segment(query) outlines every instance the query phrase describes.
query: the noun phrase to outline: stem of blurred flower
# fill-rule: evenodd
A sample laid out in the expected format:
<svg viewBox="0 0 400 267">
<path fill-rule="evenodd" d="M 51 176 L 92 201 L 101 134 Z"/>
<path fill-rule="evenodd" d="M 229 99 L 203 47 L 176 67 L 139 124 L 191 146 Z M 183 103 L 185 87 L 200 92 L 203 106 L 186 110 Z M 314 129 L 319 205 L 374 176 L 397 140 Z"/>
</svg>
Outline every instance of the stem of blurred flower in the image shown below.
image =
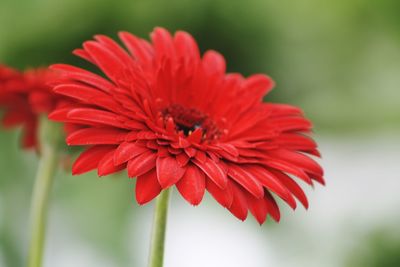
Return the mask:
<svg viewBox="0 0 400 267">
<path fill-rule="evenodd" d="M 171 189 L 166 189 L 161 192 L 156 201 L 155 212 L 153 222 L 152 237 L 150 250 L 149 267 L 162 267 L 163 265 L 164 252 L 164 248 L 166 228 L 168 207 L 169 203 L 170 193 Z"/>
<path fill-rule="evenodd" d="M 59 161 L 58 152 L 58 144 L 61 133 L 59 127 L 56 123 L 50 121 L 44 116 L 40 118 L 39 132 L 40 152 L 40 160 L 36 175 L 31 204 L 31 218 L 30 239 L 29 252 L 27 266 L 30 267 L 40 267 L 42 264 L 43 253 L 45 240 L 45 234 L 47 214 L 50 194 L 54 177 L 56 172 Z"/>
</svg>

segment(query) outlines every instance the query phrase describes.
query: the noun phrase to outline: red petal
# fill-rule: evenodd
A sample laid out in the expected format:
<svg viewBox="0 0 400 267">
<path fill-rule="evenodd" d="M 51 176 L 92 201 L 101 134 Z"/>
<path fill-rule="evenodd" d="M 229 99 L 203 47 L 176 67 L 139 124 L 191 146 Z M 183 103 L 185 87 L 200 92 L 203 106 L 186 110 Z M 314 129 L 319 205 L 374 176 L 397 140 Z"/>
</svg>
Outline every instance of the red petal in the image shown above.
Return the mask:
<svg viewBox="0 0 400 267">
<path fill-rule="evenodd" d="M 176 159 L 179 165 L 182 167 L 186 166 L 187 162 L 188 163 L 190 159 L 185 153 L 181 153 L 177 155 L 176 154 Z"/>
<path fill-rule="evenodd" d="M 70 110 L 70 108 L 59 108 L 54 110 L 48 115 L 48 117 L 49 119 L 54 121 L 63 122 L 68 120 L 67 117 L 67 115 Z"/>
<path fill-rule="evenodd" d="M 186 147 L 188 148 L 184 148 L 185 153 L 191 158 L 195 156 L 197 152 L 197 150 L 195 148 L 191 147 Z"/>
<path fill-rule="evenodd" d="M 90 55 L 83 49 L 74 49 L 72 53 L 76 56 L 77 56 L 93 64 L 96 64 Z"/>
<path fill-rule="evenodd" d="M 96 168 L 97 167 L 99 162 L 106 154 L 115 149 L 115 146 L 94 146 L 87 149 L 83 152 L 80 155 L 76 160 L 73 165 L 72 170 L 72 174 L 75 175 L 82 174 L 86 172 L 90 171 Z"/>
<path fill-rule="evenodd" d="M 29 123 L 23 127 L 22 146 L 25 148 L 31 148 L 37 146 L 37 136 L 36 129 L 37 131 L 36 121 L 31 121 L 33 122 Z"/>
<path fill-rule="evenodd" d="M 210 179 L 206 179 L 206 186 L 207 190 L 222 206 L 227 208 L 231 206 L 233 199 L 233 194 L 232 189 L 230 185 L 230 183 L 228 183 L 225 189 L 222 189 L 218 186 Z"/>
<path fill-rule="evenodd" d="M 165 29 L 157 26 L 151 34 L 151 37 L 155 51 L 156 54 L 160 56 L 170 56 L 168 57 L 174 56 L 174 50 L 172 37 L 170 33 L 166 30 Z"/>
<path fill-rule="evenodd" d="M 197 152 L 195 156 L 195 159 L 202 163 L 205 163 L 208 159 L 206 153 L 200 150 L 197 150 Z"/>
<path fill-rule="evenodd" d="M 312 126 L 311 122 L 306 119 L 302 117 L 282 117 L 284 118 L 270 119 L 269 122 L 268 122 L 271 128 L 272 127 L 278 129 L 282 132 L 289 131 L 309 131 L 312 127 Z"/>
<path fill-rule="evenodd" d="M 286 133 L 282 134 L 274 140 L 282 147 L 291 150 L 311 150 L 316 149 L 317 145 L 314 140 L 313 140 L 309 137 L 296 133 Z"/>
<path fill-rule="evenodd" d="M 232 214 L 236 216 L 238 218 L 243 221 L 247 218 L 248 210 L 248 206 L 245 194 L 244 194 L 238 186 L 234 184 L 232 184 L 233 194 L 233 200 L 232 205 L 228 208 Z"/>
<path fill-rule="evenodd" d="M 116 81 L 122 76 L 124 67 L 125 67 L 124 62 L 121 62 L 115 54 L 101 44 L 93 41 L 88 41 L 83 44 L 84 48 L 93 59 L 100 68 L 111 80 Z"/>
<path fill-rule="evenodd" d="M 193 205 L 198 205 L 201 201 L 204 195 L 205 189 L 205 176 L 203 172 L 193 165 L 187 165 L 185 173 L 181 180 L 176 184 L 178 190 L 181 194 L 187 201 Z"/>
<path fill-rule="evenodd" d="M 308 149 L 310 150 L 304 149 L 297 149 L 303 152 L 308 153 L 317 157 L 321 157 L 321 156 L 320 152 L 316 149 Z"/>
<path fill-rule="evenodd" d="M 53 107 L 53 98 L 52 100 L 53 95 L 49 93 L 45 92 L 40 92 L 34 91 L 30 93 L 29 98 L 29 104 L 30 104 L 33 111 L 38 113 L 45 112 L 45 113 L 51 111 Z"/>
<path fill-rule="evenodd" d="M 199 129 L 196 129 L 190 134 L 189 135 L 187 138 L 188 141 L 195 143 L 199 143 L 201 141 L 203 134 L 203 133 L 202 129 L 198 128 Z"/>
<path fill-rule="evenodd" d="M 125 165 L 119 165 L 115 166 L 114 163 L 113 159 L 115 150 L 113 150 L 108 153 L 99 161 L 98 168 L 98 174 L 99 176 L 103 176 L 120 171 L 120 170 L 124 169 Z"/>
<path fill-rule="evenodd" d="M 69 111 L 67 115 L 68 118 L 82 123 L 96 123 L 104 125 L 112 126 L 124 129 L 124 128 L 128 128 L 120 121 L 120 116 L 113 113 L 97 109 L 91 108 L 74 108 Z"/>
<path fill-rule="evenodd" d="M 189 34 L 185 32 L 181 31 L 177 31 L 175 34 L 174 39 L 174 43 L 176 50 L 176 51 L 180 57 L 185 58 L 190 57 L 193 63 L 194 60 L 200 59 L 200 52 L 196 42 L 193 37 Z"/>
<path fill-rule="evenodd" d="M 127 132 L 120 130 L 116 129 L 104 128 L 86 128 L 75 131 L 67 137 L 66 141 L 68 145 L 81 145 L 102 144 L 117 144 L 121 142 L 126 136 Z"/>
<path fill-rule="evenodd" d="M 284 184 L 286 188 L 288 188 L 293 195 L 301 202 L 303 206 L 307 209 L 309 204 L 306 196 L 304 192 L 300 186 L 291 178 L 287 175 L 278 171 L 270 171 Z"/>
<path fill-rule="evenodd" d="M 260 199 L 257 199 L 252 196 L 253 195 L 247 194 L 246 193 L 248 206 L 250 211 L 259 223 L 260 225 L 263 224 L 266 219 L 268 212 L 268 208 L 266 202 L 264 198 Z"/>
<path fill-rule="evenodd" d="M 316 175 L 321 176 L 323 175 L 323 171 L 319 164 L 307 156 L 304 155 L 300 153 L 282 149 L 277 149 L 279 150 L 274 150 L 268 151 L 268 156 L 269 156 L 280 159 L 280 160 L 287 161 L 294 164 L 299 167 L 302 168 L 308 172 L 309 172 Z"/>
<path fill-rule="evenodd" d="M 177 149 L 172 147 L 168 147 L 167 149 L 170 154 L 177 155 L 181 154 L 183 152 L 182 149 Z"/>
<path fill-rule="evenodd" d="M 129 142 L 122 142 L 118 147 L 115 152 L 114 157 L 114 163 L 118 165 L 130 160 L 131 159 L 150 150 L 145 147 L 139 146 L 137 144 Z"/>
<path fill-rule="evenodd" d="M 154 150 L 158 150 L 159 145 L 157 143 L 155 140 L 149 140 L 151 141 L 147 141 L 146 146 L 148 148 Z"/>
<path fill-rule="evenodd" d="M 157 154 L 150 151 L 148 151 L 130 160 L 129 161 L 127 166 L 128 174 L 129 177 L 136 177 L 142 175 L 147 172 L 154 168 L 156 163 Z"/>
<path fill-rule="evenodd" d="M 268 208 L 268 212 L 275 221 L 278 222 L 280 221 L 280 211 L 278 206 L 275 200 L 272 196 L 267 190 L 265 193 L 265 197 L 264 199 L 266 204 Z"/>
<path fill-rule="evenodd" d="M 280 172 L 274 172 L 272 173 L 260 166 L 249 166 L 249 168 L 251 172 L 262 184 L 264 186 L 269 190 L 275 193 L 289 204 L 289 206 L 295 209 L 297 205 L 296 206 L 296 202 L 291 194 L 291 193 L 280 180 L 279 178 L 280 176 L 277 177 L 275 174 Z"/>
<path fill-rule="evenodd" d="M 299 108 L 291 105 L 285 104 L 267 103 L 263 103 L 264 106 L 268 108 L 268 109 L 271 113 L 271 116 L 275 117 L 279 117 L 298 116 L 302 116 L 303 114 L 302 110 Z"/>
<path fill-rule="evenodd" d="M 210 179 L 222 189 L 225 189 L 227 185 L 227 175 L 224 169 L 217 163 L 210 159 L 208 159 L 204 162 L 201 162 L 195 159 L 193 159 L 193 161 Z"/>
<path fill-rule="evenodd" d="M 203 64 L 205 71 L 206 71 L 210 74 L 212 74 L 216 73 L 221 75 L 225 73 L 226 69 L 226 65 L 224 57 L 222 55 L 215 51 L 209 50 L 204 54 L 203 59 Z"/>
<path fill-rule="evenodd" d="M 325 181 L 323 177 L 320 175 L 310 174 L 311 179 L 312 179 L 318 182 L 323 185 L 325 185 Z"/>
<path fill-rule="evenodd" d="M 175 158 L 171 157 L 158 157 L 156 163 L 158 180 L 162 188 L 167 188 L 175 184 L 181 179 L 185 172 L 185 168 L 180 166 Z"/>
<path fill-rule="evenodd" d="M 219 148 L 220 148 L 231 155 L 231 156 L 236 157 L 240 156 L 239 155 L 239 152 L 237 148 L 234 145 L 226 143 L 223 143 L 215 145 Z"/>
<path fill-rule="evenodd" d="M 245 87 L 247 92 L 249 93 L 259 101 L 261 101 L 263 97 L 271 91 L 274 85 L 274 84 L 273 80 L 269 77 L 265 75 L 261 74 L 255 74 L 257 75 L 253 75 L 246 79 L 243 86 Z"/>
<path fill-rule="evenodd" d="M 155 169 L 137 177 L 135 192 L 136 190 L 136 199 L 139 204 L 142 205 L 150 201 L 156 197 L 161 192 L 161 188 L 158 182 L 156 173 Z"/>
<path fill-rule="evenodd" d="M 2 123 L 4 127 L 12 127 L 18 125 L 28 119 L 30 119 L 30 116 L 26 116 L 24 113 L 15 111 L 6 111 L 2 119 Z"/>
<path fill-rule="evenodd" d="M 104 35 L 96 35 L 95 38 L 98 41 L 103 45 L 113 52 L 113 53 L 120 61 L 126 63 L 124 64 L 132 63 L 133 61 L 131 56 L 117 43 L 112 39 Z"/>
<path fill-rule="evenodd" d="M 133 57 L 134 56 L 139 62 L 144 63 L 146 63 L 150 61 L 152 57 L 152 56 L 143 44 L 144 43 L 143 41 L 145 40 L 142 40 L 128 32 L 121 32 L 120 31 L 119 36 L 122 41 Z"/>
<path fill-rule="evenodd" d="M 253 175 L 249 172 L 248 172 L 239 166 L 234 164 L 230 164 L 229 166 L 228 164 L 228 175 L 239 184 L 243 187 L 255 197 L 258 199 L 263 197 L 264 195 L 264 190 L 262 186 Z"/>
<path fill-rule="evenodd" d="M 98 104 L 92 100 L 95 98 L 110 98 L 110 95 L 107 94 L 92 87 L 87 86 L 78 84 L 74 84 L 72 83 L 70 84 L 63 84 L 59 85 L 54 88 L 54 92 L 82 101 L 86 103 L 94 104 Z"/>
<path fill-rule="evenodd" d="M 166 157 L 170 156 L 170 154 L 167 148 L 168 147 L 161 146 L 158 148 L 158 152 L 157 153 L 159 157 Z"/>
<path fill-rule="evenodd" d="M 68 77 L 70 79 L 82 82 L 96 87 L 106 92 L 110 92 L 114 87 L 113 84 L 108 81 L 100 76 L 80 68 L 75 67 L 70 65 L 62 64 L 56 64 L 51 66 L 51 69 L 65 73 Z"/>
<path fill-rule="evenodd" d="M 298 177 L 307 183 L 311 185 L 312 183 L 311 178 L 301 169 L 287 162 L 282 161 L 278 160 L 268 159 L 263 162 L 269 167 L 271 167 L 275 169 L 283 171 L 296 176 Z"/>
</svg>

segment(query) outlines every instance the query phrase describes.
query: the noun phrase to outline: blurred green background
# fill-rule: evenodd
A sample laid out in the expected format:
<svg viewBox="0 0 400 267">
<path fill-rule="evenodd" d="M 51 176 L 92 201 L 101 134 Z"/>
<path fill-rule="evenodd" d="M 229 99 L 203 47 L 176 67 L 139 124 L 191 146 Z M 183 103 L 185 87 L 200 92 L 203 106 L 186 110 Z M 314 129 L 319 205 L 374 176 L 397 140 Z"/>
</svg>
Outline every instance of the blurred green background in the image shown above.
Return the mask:
<svg viewBox="0 0 400 267">
<path fill-rule="evenodd" d="M 311 211 L 293 213 L 284 208 L 285 216 L 281 225 L 267 224 L 261 228 L 252 221 L 238 222 L 208 198 L 199 208 L 191 208 L 178 197 L 173 199 L 173 209 L 188 213 L 188 218 L 197 212 L 204 215 L 203 222 L 213 224 L 215 219 L 215 230 L 230 224 L 242 231 L 237 243 L 250 232 L 262 239 L 254 243 L 243 241 L 238 247 L 251 244 L 267 244 L 268 253 L 250 254 L 251 248 L 243 247 L 243 258 L 258 257 L 251 266 L 295 266 L 366 266 L 400 266 L 400 240 L 395 222 L 399 222 L 400 199 L 394 188 L 400 188 L 400 179 L 398 166 L 400 142 L 400 0 L 277 1 L 181 0 L 160 1 L 144 0 L 96 1 L 92 0 L 0 0 L 0 62 L 21 69 L 63 62 L 86 66 L 84 62 L 71 55 L 71 51 L 99 32 L 114 37 L 119 30 L 126 30 L 145 38 L 155 26 L 163 26 L 172 31 L 183 29 L 193 34 L 202 50 L 214 49 L 223 53 L 227 59 L 229 71 L 245 73 L 268 73 L 278 84 L 265 101 L 283 102 L 301 106 L 313 121 L 324 158 L 321 162 L 327 171 L 328 187 L 310 190 Z M 95 174 L 73 177 L 61 171 L 54 186 L 46 266 L 143 266 L 147 256 L 148 235 L 152 206 L 138 207 L 132 193 L 134 182 L 127 179 L 124 174 L 114 177 L 98 179 Z M 0 131 L 0 266 L 15 267 L 22 266 L 26 252 L 26 235 L 30 194 L 37 161 L 35 154 L 18 150 L 18 131 Z M 208 240 L 203 243 L 179 238 L 179 230 L 176 236 L 169 235 L 169 244 L 177 248 L 167 250 L 167 266 L 199 266 L 194 264 L 180 265 L 185 260 L 173 258 L 180 253 L 184 259 L 186 248 L 181 242 L 191 242 L 187 246 L 197 245 L 199 254 L 206 250 Z M 188 219 L 189 231 L 181 234 L 189 237 L 199 231 L 195 221 Z M 222 256 L 213 259 L 207 266 L 220 266 Z M 232 251 L 226 251 L 223 255 L 232 255 Z"/>
</svg>

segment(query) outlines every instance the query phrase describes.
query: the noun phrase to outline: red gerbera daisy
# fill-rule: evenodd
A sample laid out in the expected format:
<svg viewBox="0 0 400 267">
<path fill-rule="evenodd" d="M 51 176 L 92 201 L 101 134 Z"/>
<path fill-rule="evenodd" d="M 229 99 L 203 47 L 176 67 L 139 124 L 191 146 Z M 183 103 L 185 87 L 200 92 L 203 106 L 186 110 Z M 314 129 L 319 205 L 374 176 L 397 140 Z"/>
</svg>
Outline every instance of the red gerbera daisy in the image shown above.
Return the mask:
<svg viewBox="0 0 400 267">
<path fill-rule="evenodd" d="M 310 132 L 311 124 L 303 115 L 299 108 L 282 104 L 262 103 L 263 96 L 271 90 L 274 83 L 269 77 L 259 74 L 246 78 L 236 73 L 227 74 L 224 57 L 214 51 L 207 51 L 202 57 L 194 39 L 187 32 L 178 31 L 173 37 L 166 29 L 158 28 L 151 34 L 151 43 L 126 32 L 118 34 L 128 51 L 106 36 L 98 35 L 95 40 L 85 42 L 82 49 L 76 49 L 74 53 L 99 67 L 107 79 L 85 70 L 73 66 L 61 64 L 52 66 L 71 82 L 56 82 L 55 92 L 75 100 L 75 105 L 55 110 L 49 117 L 53 120 L 81 125 L 82 129 L 74 130 L 67 138 L 67 144 L 87 147 L 73 165 L 73 174 L 79 174 L 95 169 L 101 177 L 127 168 L 128 177 L 136 177 L 136 198 L 139 204 L 147 203 L 158 195 L 160 191 L 175 185 L 182 196 L 194 206 L 200 203 L 206 190 L 223 206 L 230 210 L 239 219 L 244 220 L 249 210 L 261 224 L 268 214 L 278 222 L 280 214 L 274 195 L 278 196 L 294 209 L 296 205 L 295 196 L 306 208 L 308 204 L 305 194 L 292 176 L 296 176 L 312 186 L 313 180 L 324 183 L 322 169 L 308 154 L 319 156 L 315 142 L 306 135 Z"/>
<path fill-rule="evenodd" d="M 6 110 L 2 119 L 2 125 L 5 127 L 23 126 L 23 136 L 22 145 L 26 148 L 30 148 L 37 147 L 37 135 L 38 115 L 41 113 L 48 113 L 55 108 L 56 103 L 60 96 L 55 95 L 51 88 L 46 84 L 55 77 L 53 72 L 45 69 L 36 69 L 28 70 L 22 73 L 0 64 L 0 108 Z"/>
</svg>

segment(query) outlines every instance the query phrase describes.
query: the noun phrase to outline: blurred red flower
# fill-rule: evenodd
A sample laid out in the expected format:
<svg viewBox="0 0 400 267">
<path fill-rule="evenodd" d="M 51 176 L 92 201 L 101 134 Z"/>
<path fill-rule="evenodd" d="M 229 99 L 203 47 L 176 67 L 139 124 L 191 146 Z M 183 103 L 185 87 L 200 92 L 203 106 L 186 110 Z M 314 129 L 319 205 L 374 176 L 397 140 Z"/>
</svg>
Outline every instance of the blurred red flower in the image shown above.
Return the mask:
<svg viewBox="0 0 400 267">
<path fill-rule="evenodd" d="M 158 28 L 151 34 L 151 43 L 123 31 L 119 35 L 128 52 L 108 37 L 99 35 L 92 41 L 85 42 L 82 49 L 74 50 L 75 54 L 99 67 L 108 79 L 74 66 L 59 64 L 51 67 L 71 82 L 60 81 L 56 83 L 55 92 L 75 100 L 75 105 L 56 109 L 49 117 L 56 121 L 79 124 L 83 127 L 72 132 L 66 140 L 69 145 L 87 146 L 73 165 L 73 174 L 79 174 L 95 169 L 101 177 L 127 168 L 128 177 L 136 177 L 136 198 L 139 204 L 147 203 L 157 196 L 162 190 L 175 185 L 180 193 L 189 203 L 196 205 L 200 203 L 206 190 L 223 206 L 230 210 L 238 219 L 245 220 L 249 209 L 261 225 L 268 214 L 278 222 L 280 213 L 273 194 L 281 198 L 292 208 L 296 207 L 295 197 L 307 208 L 308 203 L 304 192 L 291 176 L 296 176 L 312 186 L 314 180 L 323 184 L 323 169 L 306 154 L 319 155 L 316 143 L 307 136 L 312 126 L 299 108 L 283 104 L 262 103 L 263 96 L 271 90 L 274 84 L 269 77 L 259 74 L 246 78 L 236 73 L 227 74 L 224 57 L 215 51 L 207 51 L 202 57 L 194 39 L 187 32 L 178 31 L 173 37 L 166 29 Z"/>
<path fill-rule="evenodd" d="M 22 144 L 24 148 L 37 148 L 37 135 L 38 115 L 41 113 L 48 113 L 55 108 L 57 102 L 60 97 L 53 92 L 50 86 L 46 85 L 55 78 L 55 74 L 47 69 L 33 69 L 21 72 L 0 64 L 0 109 L 5 111 L 2 120 L 2 125 L 5 127 L 23 126 L 23 133 Z"/>
</svg>

